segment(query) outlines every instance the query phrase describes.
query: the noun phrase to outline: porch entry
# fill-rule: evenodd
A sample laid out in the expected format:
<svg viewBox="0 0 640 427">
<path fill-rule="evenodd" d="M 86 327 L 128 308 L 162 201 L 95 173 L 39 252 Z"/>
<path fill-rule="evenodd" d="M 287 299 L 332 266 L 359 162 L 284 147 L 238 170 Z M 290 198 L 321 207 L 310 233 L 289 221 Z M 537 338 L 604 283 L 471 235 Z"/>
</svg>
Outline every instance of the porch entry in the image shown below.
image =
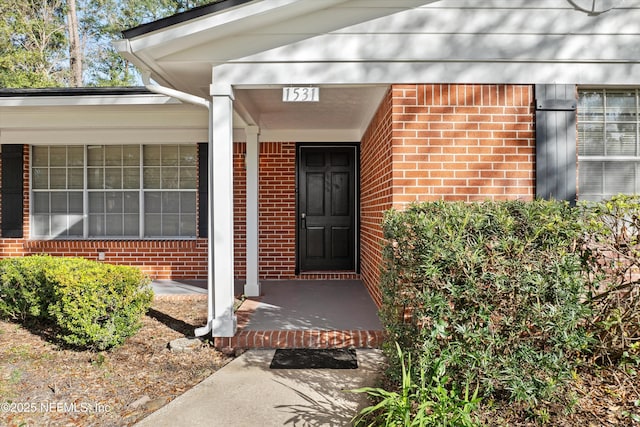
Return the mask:
<svg viewBox="0 0 640 427">
<path fill-rule="evenodd" d="M 353 144 L 333 145 L 299 144 L 297 154 L 297 246 L 296 273 L 308 271 L 357 271 L 358 250 L 357 231 L 358 190 L 357 145 Z"/>
</svg>

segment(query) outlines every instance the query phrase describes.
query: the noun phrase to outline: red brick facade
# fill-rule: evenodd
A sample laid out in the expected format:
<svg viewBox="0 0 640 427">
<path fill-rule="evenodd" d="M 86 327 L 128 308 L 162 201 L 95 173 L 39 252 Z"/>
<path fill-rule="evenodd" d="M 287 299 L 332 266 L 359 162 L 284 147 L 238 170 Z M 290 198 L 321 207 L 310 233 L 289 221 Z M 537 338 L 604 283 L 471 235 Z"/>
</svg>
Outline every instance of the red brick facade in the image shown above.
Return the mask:
<svg viewBox="0 0 640 427">
<path fill-rule="evenodd" d="M 107 241 L 85 240 L 29 240 L 30 231 L 29 208 L 30 150 L 25 144 L 23 169 L 24 183 L 24 190 L 23 231 L 24 239 L 1 239 L 0 252 L 0 258 L 24 256 L 36 254 L 48 254 L 54 256 L 78 256 L 97 261 L 99 252 L 104 252 L 105 257 L 104 261 L 108 263 L 132 265 L 137 267 L 154 279 L 207 279 L 207 239 L 185 240 L 111 240 Z"/>
<path fill-rule="evenodd" d="M 292 142 L 266 142 L 260 144 L 259 171 L 259 277 L 265 279 L 289 279 L 295 277 L 295 238 L 296 234 L 295 201 L 295 172 L 296 144 Z"/>
<path fill-rule="evenodd" d="M 43 253 L 55 256 L 78 256 L 98 260 L 98 252 L 105 252 L 104 262 L 137 266 L 153 279 L 207 279 L 207 239 L 197 239 L 195 240 L 133 240 L 123 241 L 119 240 L 101 241 L 86 240 L 68 241 L 62 240 L 40 241 L 19 241 L 24 255 Z"/>
<path fill-rule="evenodd" d="M 259 278 L 264 279 L 282 280 L 299 278 L 306 279 L 352 279 L 360 277 L 354 273 L 330 272 L 325 273 L 317 272 L 295 274 L 296 260 L 296 215 L 295 210 L 296 142 L 261 142 L 260 146 L 259 169 Z M 235 271 L 236 278 L 242 279 L 246 277 L 246 173 L 244 161 L 247 146 L 243 143 L 235 143 L 234 148 L 234 215 L 235 225 L 234 229 Z"/>
<path fill-rule="evenodd" d="M 449 200 L 480 201 L 488 199 L 533 199 L 535 191 L 535 148 L 533 87 L 528 85 L 397 85 L 393 87 L 393 207 L 401 208 L 409 202 L 442 199 Z"/>
<path fill-rule="evenodd" d="M 234 270 L 235 277 L 246 278 L 246 180 L 246 170 L 245 166 L 246 144 L 242 143 L 235 143 L 233 149 L 233 164 L 234 176 L 233 180 L 234 190 Z"/>
<path fill-rule="evenodd" d="M 381 223 L 383 216 L 383 212 L 391 208 L 393 203 L 392 185 L 393 173 L 392 157 L 393 141 L 393 125 L 392 121 L 393 101 L 390 91 L 381 104 L 366 132 L 361 143 L 360 158 L 361 166 L 360 211 L 361 277 L 373 299 L 380 306 L 381 297 L 378 285 L 379 271 L 382 260 L 381 243 L 383 239 Z"/>
<path fill-rule="evenodd" d="M 535 147 L 533 99 L 533 87 L 526 85 L 393 85 L 381 104 L 361 142 L 360 247 L 361 277 L 352 272 L 317 272 L 296 276 L 295 271 L 295 208 L 296 142 L 260 142 L 259 176 L 259 275 L 260 279 L 325 278 L 362 278 L 377 303 L 381 301 L 378 286 L 382 238 L 381 222 L 383 212 L 392 207 L 402 210 L 409 202 L 442 199 L 467 201 L 515 198 L 529 200 L 534 197 Z M 135 241 L 32 241 L 26 239 L 2 239 L 0 257 L 21 256 L 37 253 L 81 256 L 96 260 L 99 252 L 104 252 L 106 262 L 136 265 L 155 278 L 181 278 L 204 279 L 207 273 L 207 239 Z M 245 143 L 236 143 L 234 147 L 234 192 L 235 274 L 239 279 L 246 276 L 246 226 L 245 222 L 246 196 Z M 25 146 L 24 161 L 25 186 L 24 235 L 29 237 L 29 148 Z"/>
<path fill-rule="evenodd" d="M 444 199 L 470 201 L 513 199 L 532 200 L 535 194 L 535 147 L 533 87 L 528 85 L 473 85 L 417 84 L 413 85 L 394 85 L 380 107 L 361 143 L 361 212 L 362 278 L 377 304 L 381 303 L 378 281 L 381 258 L 382 231 L 381 226 L 382 212 L 392 207 L 402 209 L 412 202 Z"/>
</svg>

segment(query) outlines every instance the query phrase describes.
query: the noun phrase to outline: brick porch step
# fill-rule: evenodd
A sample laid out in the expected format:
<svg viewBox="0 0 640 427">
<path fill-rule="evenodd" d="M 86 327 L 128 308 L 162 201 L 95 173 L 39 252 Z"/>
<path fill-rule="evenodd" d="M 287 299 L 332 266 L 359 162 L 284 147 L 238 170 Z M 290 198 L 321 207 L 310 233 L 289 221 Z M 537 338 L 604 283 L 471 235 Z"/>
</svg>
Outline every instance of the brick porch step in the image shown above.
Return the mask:
<svg viewBox="0 0 640 427">
<path fill-rule="evenodd" d="M 214 338 L 214 346 L 219 349 L 267 349 L 290 348 L 345 348 L 349 347 L 362 348 L 380 348 L 383 342 L 385 333 L 381 330 L 336 330 L 314 329 L 279 330 L 244 330 L 260 302 L 247 298 L 236 311 L 238 330 L 235 336 L 230 338 Z"/>
<path fill-rule="evenodd" d="M 214 347 L 221 349 L 267 349 L 290 348 L 345 348 L 349 347 L 362 348 L 380 348 L 384 338 L 384 332 L 375 330 L 278 330 L 266 331 L 240 330 L 233 338 L 215 338 Z"/>
</svg>

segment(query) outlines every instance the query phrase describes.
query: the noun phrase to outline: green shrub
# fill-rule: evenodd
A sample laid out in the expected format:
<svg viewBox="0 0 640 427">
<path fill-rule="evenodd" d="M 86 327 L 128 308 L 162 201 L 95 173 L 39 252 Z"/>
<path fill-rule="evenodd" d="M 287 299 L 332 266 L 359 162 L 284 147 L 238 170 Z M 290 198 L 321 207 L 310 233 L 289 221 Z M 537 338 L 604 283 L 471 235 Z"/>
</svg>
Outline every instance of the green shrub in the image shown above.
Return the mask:
<svg viewBox="0 0 640 427">
<path fill-rule="evenodd" d="M 144 285 L 147 281 L 139 270 L 132 267 L 104 264 L 77 258 L 65 258 L 47 271 L 47 277 L 54 285 L 54 302 L 49 306 L 48 311 L 60 329 L 59 338 L 70 345 L 97 350 L 102 350 L 121 344 L 128 337 L 134 334 L 141 327 L 141 319 L 149 308 L 153 295 L 151 289 Z"/>
<path fill-rule="evenodd" d="M 584 228 L 583 243 L 580 247 L 582 255 L 588 267 L 589 275 L 589 304 L 593 312 L 590 323 L 590 329 L 597 338 L 593 350 L 594 358 L 601 362 L 615 363 L 626 357 L 634 359 L 640 358 L 640 196 L 619 195 L 599 203 L 582 204 Z"/>
<path fill-rule="evenodd" d="M 352 391 L 358 393 L 365 393 L 377 401 L 374 405 L 363 408 L 352 421 L 356 427 L 363 425 L 370 427 L 387 426 L 391 427 L 408 426 L 451 426 L 472 427 L 479 424 L 472 414 L 478 408 L 480 400 L 477 396 L 477 389 L 470 397 L 468 385 L 463 393 L 456 389 L 455 385 L 451 385 L 445 371 L 445 365 L 439 362 L 430 364 L 436 369 L 428 374 L 426 369 L 420 369 L 419 384 L 416 383 L 412 372 L 415 372 L 410 354 L 406 357 L 396 342 L 397 353 L 401 368 L 401 383 L 399 392 L 387 390 L 383 388 L 364 387 Z M 419 367 L 424 363 L 418 363 Z"/>
<path fill-rule="evenodd" d="M 9 258 L 0 260 L 0 317 L 22 322 L 33 321 L 47 316 L 47 309 L 51 301 L 53 293 L 51 286 L 46 280 L 44 272 L 52 264 L 52 258 L 47 256 L 34 256 L 23 258 Z"/>
<path fill-rule="evenodd" d="M 573 367 L 571 353 L 587 348 L 588 338 L 584 327 L 589 311 L 584 303 L 586 286 L 580 257 L 574 250 L 580 231 L 579 212 L 563 203 L 538 201 L 530 202 L 509 201 L 477 203 L 437 202 L 413 205 L 404 212 L 390 211 L 386 213 L 383 226 L 388 243 L 384 249 L 384 265 L 381 283 L 383 298 L 381 317 L 391 340 L 396 342 L 415 359 L 425 362 L 423 369 L 434 371 L 436 364 L 443 364 L 453 383 L 478 387 L 481 395 L 531 402 L 541 399 L 553 399 L 564 380 L 569 378 Z M 392 351 L 389 355 L 396 367 L 400 364 Z"/>
<path fill-rule="evenodd" d="M 0 316 L 23 322 L 35 320 L 53 324 L 57 337 L 63 342 L 82 349 L 103 350 L 120 344 L 139 329 L 142 317 L 150 306 L 153 295 L 148 279 L 137 269 L 133 267 L 110 265 L 84 259 L 42 256 L 29 257 L 0 260 Z"/>
</svg>

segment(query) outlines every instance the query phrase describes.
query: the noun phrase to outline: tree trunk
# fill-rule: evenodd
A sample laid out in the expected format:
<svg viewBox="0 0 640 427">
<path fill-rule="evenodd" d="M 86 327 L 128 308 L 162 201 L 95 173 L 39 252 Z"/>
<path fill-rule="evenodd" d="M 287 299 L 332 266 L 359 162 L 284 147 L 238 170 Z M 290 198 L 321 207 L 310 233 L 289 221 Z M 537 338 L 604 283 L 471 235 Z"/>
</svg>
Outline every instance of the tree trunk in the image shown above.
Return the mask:
<svg viewBox="0 0 640 427">
<path fill-rule="evenodd" d="M 82 54 L 79 35 L 78 20 L 76 9 L 76 0 L 67 0 L 67 11 L 69 40 L 69 52 L 71 76 L 70 86 L 75 87 L 79 87 L 83 85 L 82 72 Z"/>
</svg>

